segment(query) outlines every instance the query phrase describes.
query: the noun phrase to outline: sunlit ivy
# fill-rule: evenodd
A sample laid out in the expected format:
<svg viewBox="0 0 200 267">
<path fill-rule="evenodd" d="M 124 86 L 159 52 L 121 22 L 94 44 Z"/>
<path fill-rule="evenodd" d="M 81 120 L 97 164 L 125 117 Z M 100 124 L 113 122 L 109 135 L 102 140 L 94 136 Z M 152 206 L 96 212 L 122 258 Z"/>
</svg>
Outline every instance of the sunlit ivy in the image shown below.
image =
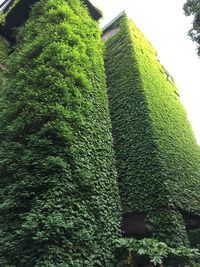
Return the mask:
<svg viewBox="0 0 200 267">
<path fill-rule="evenodd" d="M 141 32 L 124 14 L 106 30 L 118 29 L 115 34 L 109 37 L 106 42 L 106 69 L 110 107 L 117 163 L 118 177 L 123 213 L 136 212 L 147 212 L 147 225 L 155 237 L 173 246 L 182 245 L 188 245 L 185 223 L 181 212 L 185 211 L 195 214 L 200 214 L 200 152 L 185 111 L 180 101 L 178 92 L 171 76 L 161 64 L 157 58 L 157 54 L 155 50 Z"/>
<path fill-rule="evenodd" d="M 0 219 L 0 266 L 44 266 L 87 267 L 98 266 L 109 267 L 114 265 L 114 253 L 113 240 L 118 236 L 119 228 L 119 220 L 118 193 L 114 163 L 110 122 L 104 72 L 102 49 L 102 44 L 99 27 L 90 17 L 82 2 L 78 0 L 71 1 L 61 0 L 46 0 L 38 2 L 33 8 L 30 17 L 23 27 L 17 30 L 16 38 L 17 42 L 7 60 L 6 67 L 6 84 L 2 86 L 3 96 L 0 108 Z"/>
</svg>

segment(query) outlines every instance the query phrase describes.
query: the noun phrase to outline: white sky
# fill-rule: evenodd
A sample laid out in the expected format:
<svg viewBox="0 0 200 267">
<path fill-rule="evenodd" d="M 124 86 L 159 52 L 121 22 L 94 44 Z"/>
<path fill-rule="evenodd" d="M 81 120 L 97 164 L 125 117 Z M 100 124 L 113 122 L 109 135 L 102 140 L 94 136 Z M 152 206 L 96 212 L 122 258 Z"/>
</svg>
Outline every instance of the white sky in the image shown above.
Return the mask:
<svg viewBox="0 0 200 267">
<path fill-rule="evenodd" d="M 161 62 L 174 78 L 180 93 L 181 100 L 186 110 L 198 143 L 200 145 L 200 120 L 199 116 L 200 112 L 200 60 L 196 53 L 196 44 L 190 40 L 190 38 L 187 33 L 191 25 L 191 18 L 185 16 L 182 8 L 186 0 L 107 0 L 92 0 L 93 4 L 103 11 L 104 15 L 104 19 L 101 20 L 101 26 L 104 26 L 122 11 L 125 10 L 129 16 L 145 35 L 156 49 L 158 52 L 158 56 Z"/>
</svg>

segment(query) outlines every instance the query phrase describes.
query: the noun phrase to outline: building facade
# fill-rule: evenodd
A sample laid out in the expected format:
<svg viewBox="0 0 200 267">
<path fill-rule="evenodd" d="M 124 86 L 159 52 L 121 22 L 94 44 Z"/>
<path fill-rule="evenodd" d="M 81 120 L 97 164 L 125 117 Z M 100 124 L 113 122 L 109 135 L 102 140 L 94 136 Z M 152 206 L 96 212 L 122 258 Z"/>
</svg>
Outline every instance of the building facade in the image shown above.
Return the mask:
<svg viewBox="0 0 200 267">
<path fill-rule="evenodd" d="M 5 22 L 1 29 L 2 36 L 10 41 L 10 48 L 6 49 L 8 42 L 2 39 L 1 44 L 5 49 L 1 51 L 2 66 L 1 73 L 0 130 L 0 230 L 0 266 L 32 266 L 78 266 L 83 267 L 100 266 L 109 267 L 114 265 L 114 241 L 119 235 L 120 229 L 119 200 L 111 132 L 111 125 L 108 108 L 104 68 L 101 34 L 98 23 L 94 21 L 100 15 L 88 1 L 84 2 L 77 0 L 70 1 L 62 0 L 34 1 L 31 10 L 26 1 L 15 1 L 5 10 L 7 15 Z M 13 23 L 18 26 L 17 31 L 13 31 Z M 21 13 L 28 19 L 22 21 L 23 16 L 16 16 Z"/>
<path fill-rule="evenodd" d="M 200 153 L 185 111 L 180 101 L 178 92 L 172 77 L 160 63 L 155 50 L 138 28 L 122 13 L 103 29 L 103 39 L 106 49 L 105 62 L 104 58 L 101 31 L 97 22 L 102 13 L 86 0 L 30 0 L 12 1 L 6 0 L 1 3 L 0 8 L 3 12 L 0 17 L 0 78 L 1 82 L 0 101 L 0 266 L 31 267 L 35 266 L 96 267 L 115 267 L 115 243 L 118 237 L 153 237 L 173 247 L 186 246 L 197 246 L 200 224 Z"/>
<path fill-rule="evenodd" d="M 184 245 L 188 244 L 187 228 L 199 227 L 200 187 L 200 151 L 195 139 L 185 111 L 180 101 L 178 92 L 171 76 L 160 63 L 155 50 L 138 28 L 127 18 L 126 14 L 121 14 L 105 28 L 103 38 L 106 45 L 106 58 L 105 63 L 106 67 L 107 83 L 115 149 L 117 163 L 118 179 L 123 215 L 123 228 L 125 236 L 152 236 L 173 246 Z"/>
</svg>

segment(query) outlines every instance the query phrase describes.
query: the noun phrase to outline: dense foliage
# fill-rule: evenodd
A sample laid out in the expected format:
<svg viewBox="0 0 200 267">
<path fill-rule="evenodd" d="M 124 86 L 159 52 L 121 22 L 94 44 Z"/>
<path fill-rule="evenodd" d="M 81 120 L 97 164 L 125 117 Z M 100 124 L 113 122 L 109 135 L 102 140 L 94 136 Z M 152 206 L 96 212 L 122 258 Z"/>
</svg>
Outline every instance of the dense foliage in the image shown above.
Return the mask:
<svg viewBox="0 0 200 267">
<path fill-rule="evenodd" d="M 189 36 L 193 39 L 192 40 L 196 42 L 198 46 L 197 45 L 198 50 L 198 54 L 200 57 L 200 1 L 198 0 L 187 0 L 187 1 L 184 6 L 184 10 L 186 15 L 189 16 L 193 15 L 193 20 L 192 27 L 189 32 Z"/>
<path fill-rule="evenodd" d="M 3 65 L 4 65 L 4 62 L 7 58 L 8 48 L 8 44 L 4 38 L 0 36 L 0 64 Z"/>
<path fill-rule="evenodd" d="M 165 243 L 152 239 L 145 238 L 141 240 L 137 240 L 132 238 L 128 239 L 120 238 L 116 243 L 118 263 L 118 267 L 127 267 L 152 266 L 184 267 L 189 265 L 191 266 L 198 267 L 195 264 L 196 259 L 198 259 L 200 255 L 198 249 L 192 249 L 185 247 L 172 248 L 166 245 Z"/>
<path fill-rule="evenodd" d="M 98 25 L 92 20 L 79 0 L 42 0 L 33 7 L 29 20 L 17 33 L 17 43 L 15 49 L 8 58 L 6 66 L 6 84 L 1 84 L 2 98 L 0 110 L 0 260 L 0 266 L 32 267 L 41 266 L 89 267 L 96 266 L 109 267 L 113 266 L 114 248 L 113 241 L 118 235 L 119 216 L 118 211 L 118 194 L 114 164 L 111 131 L 106 90 L 102 51 L 102 45 Z"/>
<path fill-rule="evenodd" d="M 117 28 L 120 30 L 115 34 L 110 36 L 106 42 L 106 67 L 112 124 L 117 163 L 118 176 L 123 212 L 148 212 L 148 227 L 152 230 L 153 236 L 173 246 L 184 245 L 188 244 L 185 226 L 181 210 L 200 214 L 200 153 L 184 109 L 180 102 L 177 90 L 173 80 L 157 59 L 156 51 L 134 24 L 123 15 L 107 29 L 107 36 L 109 31 Z"/>
<path fill-rule="evenodd" d="M 6 60 L 7 60 L 9 46 L 5 39 L 0 36 L 0 83 L 1 85 L 4 81 L 4 77 Z"/>
</svg>

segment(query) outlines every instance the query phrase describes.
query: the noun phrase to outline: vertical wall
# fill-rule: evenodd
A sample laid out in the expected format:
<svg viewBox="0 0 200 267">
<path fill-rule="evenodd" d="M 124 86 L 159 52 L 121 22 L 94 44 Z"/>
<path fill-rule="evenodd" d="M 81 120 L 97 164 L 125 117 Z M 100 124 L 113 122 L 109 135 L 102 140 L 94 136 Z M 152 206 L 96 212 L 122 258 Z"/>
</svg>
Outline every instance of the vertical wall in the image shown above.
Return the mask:
<svg viewBox="0 0 200 267">
<path fill-rule="evenodd" d="M 1 80 L 3 75 L 3 74 L 5 70 L 5 64 L 6 64 L 5 62 L 7 58 L 8 54 L 8 50 L 9 46 L 8 42 L 2 37 L 0 35 L 0 74 Z M 3 82 L 2 80 L 1 82 Z"/>
<path fill-rule="evenodd" d="M 157 59 L 156 51 L 144 36 L 126 16 L 122 15 L 106 29 L 103 38 L 106 43 L 106 68 L 109 98 L 117 164 L 119 187 L 124 214 L 147 213 L 147 225 L 155 237 L 172 245 L 188 244 L 185 225 L 182 214 L 188 212 L 199 215 L 200 193 L 200 180 L 199 149 L 197 145 L 184 109 L 180 102 L 177 90 L 171 77 Z"/>
<path fill-rule="evenodd" d="M 3 62 L 7 57 L 7 53 L 8 45 L 9 45 L 7 41 L 2 37 L 0 37 L 0 49 L 1 47 L 0 52 L 0 60 L 2 65 L 3 63 Z"/>
<path fill-rule="evenodd" d="M 4 105 L 0 107 L 0 159 L 2 163 L 0 173 L 0 266 L 76 266 L 85 267 L 98 266 L 111 267 L 114 263 L 114 250 L 113 243 L 119 232 L 119 218 L 118 191 L 116 180 L 109 113 L 108 108 L 102 50 L 102 43 L 98 25 L 90 17 L 80 1 L 49 0 L 40 2 L 33 7 L 30 18 L 17 34 L 17 43 L 13 52 L 8 59 L 7 66 L 7 83 L 4 88 L 3 101 Z"/>
</svg>

